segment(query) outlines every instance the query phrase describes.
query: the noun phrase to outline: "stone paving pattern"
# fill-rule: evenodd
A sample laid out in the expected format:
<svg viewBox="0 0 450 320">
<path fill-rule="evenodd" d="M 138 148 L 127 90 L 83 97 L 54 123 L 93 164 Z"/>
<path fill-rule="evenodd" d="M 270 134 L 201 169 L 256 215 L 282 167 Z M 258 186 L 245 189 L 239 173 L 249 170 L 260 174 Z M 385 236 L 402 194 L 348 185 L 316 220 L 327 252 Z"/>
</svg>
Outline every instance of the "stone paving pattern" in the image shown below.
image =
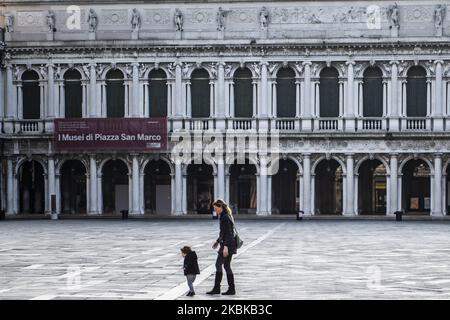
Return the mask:
<svg viewBox="0 0 450 320">
<path fill-rule="evenodd" d="M 238 227 L 245 244 L 232 263 L 238 293 L 235 297 L 209 296 L 204 293 L 213 287 L 214 273 L 210 274 L 205 281 L 196 284 L 196 296 L 191 298 L 180 295 L 171 297 L 181 299 L 392 299 L 450 299 L 450 224 L 446 221 L 290 221 L 271 221 L 237 220 Z M 154 299 L 160 297 L 185 282 L 179 248 L 184 245 L 191 245 L 197 251 L 201 271 L 214 264 L 217 253 L 210 247 L 218 233 L 218 220 L 72 220 L 0 221 L 0 299 Z M 226 279 L 224 275 L 221 289 L 226 290 Z"/>
</svg>

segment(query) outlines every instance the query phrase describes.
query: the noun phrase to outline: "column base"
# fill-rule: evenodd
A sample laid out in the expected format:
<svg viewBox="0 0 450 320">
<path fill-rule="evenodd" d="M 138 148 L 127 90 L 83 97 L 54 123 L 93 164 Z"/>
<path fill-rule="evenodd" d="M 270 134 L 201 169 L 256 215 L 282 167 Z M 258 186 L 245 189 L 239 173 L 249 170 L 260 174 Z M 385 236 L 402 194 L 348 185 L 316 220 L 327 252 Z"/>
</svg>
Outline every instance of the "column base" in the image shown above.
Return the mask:
<svg viewBox="0 0 450 320">
<path fill-rule="evenodd" d="M 139 33 L 136 31 L 132 31 L 131 35 L 131 39 L 134 40 L 138 40 L 139 38 Z"/>
<path fill-rule="evenodd" d="M 95 40 L 96 38 L 96 33 L 94 32 L 89 32 L 88 39 L 89 40 Z"/>
<path fill-rule="evenodd" d="M 260 211 L 255 213 L 257 214 L 255 215 L 260 216 L 267 216 L 271 215 L 271 212 L 267 211 Z"/>
<path fill-rule="evenodd" d="M 176 216 L 186 215 L 188 213 L 181 211 L 175 211 L 171 213 L 171 215 Z"/>
<path fill-rule="evenodd" d="M 433 121 L 433 131 L 444 131 L 444 119 L 442 118 L 434 118 Z"/>
<path fill-rule="evenodd" d="M 399 132 L 400 130 L 400 119 L 398 118 L 389 118 L 389 131 L 392 132 Z"/>
<path fill-rule="evenodd" d="M 101 213 L 97 211 L 91 211 L 86 214 L 89 216 L 97 216 L 101 215 Z"/>
<path fill-rule="evenodd" d="M 431 216 L 436 216 L 441 217 L 445 216 L 445 213 L 440 211 L 435 211 L 437 212 L 433 212 L 432 211 Z"/>
<path fill-rule="evenodd" d="M 355 132 L 355 119 L 353 118 L 351 119 L 344 119 L 345 123 L 345 126 L 344 131 L 347 132 Z"/>
<path fill-rule="evenodd" d="M 301 130 L 304 131 L 310 132 L 313 131 L 313 123 L 312 118 L 302 118 L 301 121 Z"/>
<path fill-rule="evenodd" d="M 3 124 L 3 129 L 5 133 L 12 134 L 14 133 L 14 127 L 13 122 L 5 121 Z M 7 120 L 9 119 L 4 119 Z"/>
<path fill-rule="evenodd" d="M 46 36 L 47 41 L 53 41 L 54 39 L 54 33 L 52 32 L 48 32 Z"/>
</svg>

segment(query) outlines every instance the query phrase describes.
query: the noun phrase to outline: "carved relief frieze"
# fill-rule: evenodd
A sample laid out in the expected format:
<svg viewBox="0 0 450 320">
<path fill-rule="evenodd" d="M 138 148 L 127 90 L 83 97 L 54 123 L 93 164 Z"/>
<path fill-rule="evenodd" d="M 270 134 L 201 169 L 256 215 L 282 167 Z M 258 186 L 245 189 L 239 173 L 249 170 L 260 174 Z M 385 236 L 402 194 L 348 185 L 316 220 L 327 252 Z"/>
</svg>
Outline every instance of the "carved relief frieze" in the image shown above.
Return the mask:
<svg viewBox="0 0 450 320">
<path fill-rule="evenodd" d="M 110 25 L 128 25 L 128 10 L 112 10 L 106 9 L 108 10 L 102 10 L 101 13 L 101 24 Z"/>
</svg>

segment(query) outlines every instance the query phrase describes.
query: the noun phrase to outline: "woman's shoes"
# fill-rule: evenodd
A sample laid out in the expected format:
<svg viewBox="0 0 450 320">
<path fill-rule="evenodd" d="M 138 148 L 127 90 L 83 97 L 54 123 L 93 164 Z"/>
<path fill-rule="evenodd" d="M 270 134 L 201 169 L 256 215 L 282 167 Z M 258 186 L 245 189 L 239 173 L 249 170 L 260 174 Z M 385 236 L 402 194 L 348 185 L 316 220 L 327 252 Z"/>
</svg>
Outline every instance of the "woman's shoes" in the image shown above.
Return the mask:
<svg viewBox="0 0 450 320">
<path fill-rule="evenodd" d="M 234 295 L 236 294 L 235 289 L 229 288 L 227 291 L 222 293 L 222 295 Z"/>
<path fill-rule="evenodd" d="M 195 292 L 191 291 L 190 291 L 185 295 L 188 296 L 194 296 L 195 294 Z"/>
<path fill-rule="evenodd" d="M 206 293 L 210 295 L 216 294 L 220 294 L 221 290 L 220 292 L 220 288 L 218 288 L 214 287 L 211 291 L 207 292 Z"/>
</svg>

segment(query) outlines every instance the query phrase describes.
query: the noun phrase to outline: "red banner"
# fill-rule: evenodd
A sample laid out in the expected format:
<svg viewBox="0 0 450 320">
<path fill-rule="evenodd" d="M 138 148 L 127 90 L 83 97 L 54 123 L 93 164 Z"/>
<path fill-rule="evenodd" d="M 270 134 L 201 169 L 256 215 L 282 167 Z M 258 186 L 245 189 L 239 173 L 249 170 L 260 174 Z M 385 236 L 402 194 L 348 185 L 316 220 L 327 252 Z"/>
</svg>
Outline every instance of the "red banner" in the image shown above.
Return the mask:
<svg viewBox="0 0 450 320">
<path fill-rule="evenodd" d="M 100 151 L 115 150 L 140 151 L 167 151 L 167 118 L 80 118 L 54 119 L 54 146 L 56 151 L 60 151 L 67 150 L 71 151 L 96 150 Z"/>
</svg>

